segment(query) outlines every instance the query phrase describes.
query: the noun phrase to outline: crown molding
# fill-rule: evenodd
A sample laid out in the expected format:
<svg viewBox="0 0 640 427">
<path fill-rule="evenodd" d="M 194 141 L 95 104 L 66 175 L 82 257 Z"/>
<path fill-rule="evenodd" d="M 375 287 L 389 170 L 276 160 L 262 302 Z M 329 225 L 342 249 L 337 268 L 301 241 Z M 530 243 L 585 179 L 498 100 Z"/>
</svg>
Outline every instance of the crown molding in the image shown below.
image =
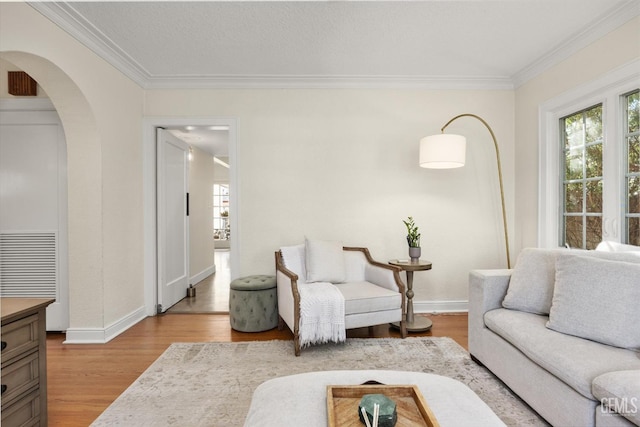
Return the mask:
<svg viewBox="0 0 640 427">
<path fill-rule="evenodd" d="M 573 36 L 561 43 L 553 49 L 514 75 L 512 80 L 515 89 L 559 63 L 567 59 L 571 56 L 595 41 L 623 25 L 640 14 L 640 2 L 636 0 L 628 0 L 619 7 L 602 16 L 597 20 L 591 23 Z"/>
<path fill-rule="evenodd" d="M 511 79 L 507 77 L 497 77 L 489 78 L 467 77 L 405 76 L 326 76 L 314 75 L 310 76 L 292 75 L 248 75 L 244 76 L 201 76 L 151 77 L 147 82 L 144 88 L 153 89 L 415 89 L 446 90 L 512 90 L 514 87 Z"/>
<path fill-rule="evenodd" d="M 62 29 L 140 86 L 144 87 L 151 75 L 138 63 L 129 56 L 115 43 L 89 22 L 67 2 L 56 2 L 35 1 L 27 3 L 32 7 Z"/>
</svg>

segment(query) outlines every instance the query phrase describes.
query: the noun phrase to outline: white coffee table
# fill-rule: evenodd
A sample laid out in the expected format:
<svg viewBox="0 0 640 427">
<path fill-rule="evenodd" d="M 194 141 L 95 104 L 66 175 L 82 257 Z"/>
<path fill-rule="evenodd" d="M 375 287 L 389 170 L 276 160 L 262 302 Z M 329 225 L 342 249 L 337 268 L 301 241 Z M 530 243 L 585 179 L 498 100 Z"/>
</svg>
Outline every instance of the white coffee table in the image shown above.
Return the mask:
<svg viewBox="0 0 640 427">
<path fill-rule="evenodd" d="M 327 412 L 326 389 L 327 385 L 339 385 L 360 384 L 371 380 L 386 384 L 394 384 L 398 385 L 411 384 L 417 385 L 441 427 L 478 427 L 506 426 L 481 399 L 465 384 L 447 377 L 432 374 L 404 371 L 360 370 L 358 371 L 326 371 L 306 373 L 271 379 L 258 386 L 254 392 L 250 408 L 245 420 L 245 427 L 327 427 Z"/>
</svg>

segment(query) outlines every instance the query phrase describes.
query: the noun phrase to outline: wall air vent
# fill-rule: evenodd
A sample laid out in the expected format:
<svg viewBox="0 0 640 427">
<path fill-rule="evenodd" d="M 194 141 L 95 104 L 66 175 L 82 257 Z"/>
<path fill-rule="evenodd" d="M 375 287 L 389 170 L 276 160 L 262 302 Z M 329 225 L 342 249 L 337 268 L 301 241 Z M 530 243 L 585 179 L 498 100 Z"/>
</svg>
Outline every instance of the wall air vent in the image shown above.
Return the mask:
<svg viewBox="0 0 640 427">
<path fill-rule="evenodd" d="M 37 82 L 26 73 L 22 71 L 8 71 L 8 93 L 15 96 L 37 96 Z"/>
<path fill-rule="evenodd" d="M 56 298 L 57 270 L 56 254 L 57 250 L 56 233 L 52 232 L 15 233 L 4 232 L 0 234 L 0 296 L 9 297 Z"/>
</svg>

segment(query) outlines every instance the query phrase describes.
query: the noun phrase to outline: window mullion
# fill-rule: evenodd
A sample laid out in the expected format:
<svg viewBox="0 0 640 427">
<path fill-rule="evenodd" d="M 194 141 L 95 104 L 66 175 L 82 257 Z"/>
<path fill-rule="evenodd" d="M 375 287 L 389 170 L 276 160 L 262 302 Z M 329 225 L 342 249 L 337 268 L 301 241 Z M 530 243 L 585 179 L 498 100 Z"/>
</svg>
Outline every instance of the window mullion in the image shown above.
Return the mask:
<svg viewBox="0 0 640 427">
<path fill-rule="evenodd" d="M 620 203 L 615 201 L 620 199 L 621 195 L 618 178 L 620 169 L 617 139 L 617 130 L 619 126 L 620 109 L 616 108 L 615 95 L 611 94 L 604 100 L 603 129 L 603 210 L 602 214 L 603 218 L 603 240 L 618 240 L 620 235 Z"/>
</svg>

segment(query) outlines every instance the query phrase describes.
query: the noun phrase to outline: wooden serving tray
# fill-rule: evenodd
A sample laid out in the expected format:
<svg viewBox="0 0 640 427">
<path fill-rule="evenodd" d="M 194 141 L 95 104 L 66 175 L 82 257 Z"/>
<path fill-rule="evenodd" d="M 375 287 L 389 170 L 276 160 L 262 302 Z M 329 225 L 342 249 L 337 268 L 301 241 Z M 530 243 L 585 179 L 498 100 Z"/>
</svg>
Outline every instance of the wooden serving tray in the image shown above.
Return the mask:
<svg viewBox="0 0 640 427">
<path fill-rule="evenodd" d="M 327 399 L 328 421 L 329 427 L 361 427 L 365 425 L 359 421 L 358 409 L 361 398 L 366 394 L 383 394 L 395 401 L 398 417 L 396 427 L 440 427 L 438 422 L 425 401 L 417 385 L 379 385 L 327 385 Z"/>
</svg>

